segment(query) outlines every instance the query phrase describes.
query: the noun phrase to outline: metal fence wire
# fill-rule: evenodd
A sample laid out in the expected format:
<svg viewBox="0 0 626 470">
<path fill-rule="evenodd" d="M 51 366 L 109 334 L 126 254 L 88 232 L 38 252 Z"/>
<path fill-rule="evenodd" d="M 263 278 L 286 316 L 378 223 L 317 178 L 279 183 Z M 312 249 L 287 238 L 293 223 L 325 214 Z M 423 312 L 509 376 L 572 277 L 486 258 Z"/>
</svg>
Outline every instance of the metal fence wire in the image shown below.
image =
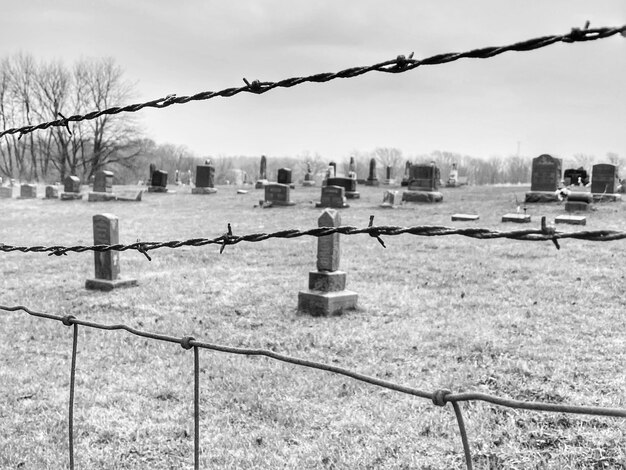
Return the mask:
<svg viewBox="0 0 626 470">
<path fill-rule="evenodd" d="M 455 393 L 445 389 L 427 391 L 365 375 L 345 368 L 290 356 L 263 349 L 240 348 L 204 342 L 189 336 L 183 338 L 139 330 L 124 324 L 108 325 L 79 319 L 71 315 L 62 316 L 34 311 L 24 306 L 0 306 L 6 312 L 22 311 L 35 317 L 59 321 L 73 330 L 68 419 L 69 463 L 70 469 L 74 470 L 74 399 L 79 326 L 104 330 L 123 330 L 134 335 L 154 340 L 180 344 L 185 350 L 194 349 L 194 468 L 199 469 L 200 445 L 199 410 L 200 381 L 199 350 L 203 349 L 239 355 L 260 356 L 295 365 L 326 371 L 390 390 L 430 400 L 437 406 L 452 405 L 459 428 L 467 468 L 472 470 L 472 459 L 460 402 L 481 401 L 504 407 L 528 410 L 626 418 L 626 409 L 566 405 L 514 400 L 476 392 Z M 249 81 L 244 78 L 245 86 L 230 88 L 215 92 L 207 91 L 188 96 L 171 95 L 142 103 L 105 109 L 30 126 L 7 129 L 0 132 L 0 137 L 17 133 L 21 136 L 28 133 L 53 126 L 67 126 L 71 122 L 95 119 L 103 115 L 138 111 L 144 108 L 164 108 L 172 105 L 210 99 L 216 97 L 230 97 L 243 92 L 261 94 L 277 88 L 288 88 L 305 83 L 323 83 L 339 78 L 352 78 L 374 71 L 389 73 L 402 73 L 424 65 L 439 65 L 465 58 L 490 58 L 508 51 L 530 51 L 558 43 L 575 43 L 607 38 L 617 34 L 626 35 L 626 25 L 618 27 L 589 28 L 588 22 L 584 28 L 573 28 L 569 34 L 539 37 L 506 46 L 482 48 L 460 53 L 444 53 L 420 60 L 401 55 L 394 59 L 363 67 L 353 67 L 334 73 L 323 73 L 302 77 L 289 78 L 276 82 Z M 17 246 L 0 244 L 0 252 L 34 252 L 60 256 L 69 252 L 137 250 L 150 260 L 149 251 L 161 248 L 175 248 L 190 246 L 221 245 L 220 252 L 227 246 L 243 242 L 258 242 L 273 238 L 319 237 L 337 233 L 345 235 L 366 234 L 376 239 L 384 246 L 381 236 L 408 234 L 422 236 L 460 235 L 480 239 L 503 238 L 526 241 L 551 241 L 559 248 L 558 240 L 570 238 L 592 241 L 608 241 L 626 239 L 626 232 L 609 230 L 558 232 L 543 219 L 540 228 L 504 232 L 481 228 L 454 228 L 439 226 L 417 226 L 411 227 L 373 226 L 371 218 L 369 227 L 359 228 L 349 226 L 316 228 L 302 231 L 297 229 L 234 236 L 229 223 L 226 234 L 211 239 L 199 238 L 177 241 L 85 246 Z"/>
</svg>

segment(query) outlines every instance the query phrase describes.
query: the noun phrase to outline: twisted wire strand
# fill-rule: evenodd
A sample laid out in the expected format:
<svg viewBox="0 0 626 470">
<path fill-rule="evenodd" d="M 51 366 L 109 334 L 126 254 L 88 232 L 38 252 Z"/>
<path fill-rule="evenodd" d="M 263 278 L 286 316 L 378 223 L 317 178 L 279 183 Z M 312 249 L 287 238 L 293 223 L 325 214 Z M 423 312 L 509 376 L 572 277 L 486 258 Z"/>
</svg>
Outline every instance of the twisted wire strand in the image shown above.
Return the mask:
<svg viewBox="0 0 626 470">
<path fill-rule="evenodd" d="M 68 123 L 95 119 L 103 115 L 112 115 L 124 112 L 136 112 L 144 108 L 154 108 L 161 109 L 172 105 L 211 99 L 217 97 L 231 97 L 243 92 L 255 94 L 262 94 L 277 88 L 288 88 L 305 83 L 323 83 L 340 78 L 353 78 L 374 71 L 388 73 L 403 73 L 424 65 L 441 65 L 464 58 L 490 58 L 508 51 L 529 51 L 545 47 L 559 42 L 566 43 L 584 42 L 607 38 L 617 34 L 626 33 L 626 25 L 618 27 L 574 28 L 568 34 L 539 37 L 504 46 L 485 47 L 463 52 L 442 53 L 420 60 L 412 58 L 412 53 L 407 57 L 401 55 L 396 58 L 368 66 L 352 67 L 333 73 L 320 73 L 304 77 L 293 77 L 274 82 L 249 81 L 244 78 L 245 86 L 228 88 L 217 91 L 205 91 L 189 96 L 181 96 L 171 95 L 141 103 L 111 107 L 103 110 L 93 111 L 83 115 L 79 114 L 39 124 L 7 129 L 0 132 L 0 137 L 18 133 L 22 135 L 41 129 L 45 129 L 54 126 L 68 127 Z"/>
<path fill-rule="evenodd" d="M 319 227 L 305 230 L 293 229 L 282 230 L 271 233 L 256 233 L 238 236 L 230 234 L 225 234 L 215 238 L 195 238 L 177 241 L 153 242 L 143 241 L 130 244 L 117 244 L 109 245 L 103 244 L 87 246 L 82 245 L 70 246 L 55 245 L 51 246 L 17 246 L 5 244 L 0 244 L 0 252 L 24 252 L 47 253 L 60 256 L 72 252 L 81 253 L 87 251 L 102 252 L 135 250 L 144 254 L 148 251 L 163 248 L 199 247 L 212 244 L 225 246 L 237 244 L 243 242 L 259 242 L 274 238 L 289 239 L 306 236 L 319 237 L 335 234 L 350 235 L 367 234 L 375 238 L 381 236 L 396 236 L 406 234 L 429 237 L 457 235 L 482 240 L 503 238 L 524 241 L 552 241 L 560 239 L 576 239 L 590 241 L 613 241 L 626 239 L 626 232 L 611 230 L 603 230 L 568 232 L 558 232 L 552 228 L 524 229 L 509 231 L 492 230 L 487 228 L 459 228 L 425 225 L 408 227 L 396 226 L 371 226 L 360 228 L 351 226 L 329 227 Z"/>
<path fill-rule="evenodd" d="M 469 401 L 481 401 L 505 407 L 528 410 L 580 414 L 611 417 L 626 418 L 626 409 L 586 406 L 578 406 L 514 400 L 476 392 L 444 393 L 440 391 L 431 392 L 366 375 L 345 368 L 301 358 L 292 357 L 269 350 L 253 348 L 245 348 L 221 345 L 200 341 L 187 337 L 182 338 L 140 330 L 124 324 L 116 324 L 110 325 L 81 320 L 71 316 L 62 316 L 34 311 L 24 306 L 8 306 L 0 305 L 0 309 L 8 312 L 23 311 L 32 316 L 60 321 L 66 325 L 80 325 L 96 329 L 107 330 L 123 330 L 140 337 L 179 344 L 184 347 L 189 346 L 227 353 L 250 356 L 263 356 L 283 362 L 301 366 L 330 372 L 352 378 L 352 379 L 394 391 L 432 400 L 435 404 L 440 405 Z"/>
</svg>

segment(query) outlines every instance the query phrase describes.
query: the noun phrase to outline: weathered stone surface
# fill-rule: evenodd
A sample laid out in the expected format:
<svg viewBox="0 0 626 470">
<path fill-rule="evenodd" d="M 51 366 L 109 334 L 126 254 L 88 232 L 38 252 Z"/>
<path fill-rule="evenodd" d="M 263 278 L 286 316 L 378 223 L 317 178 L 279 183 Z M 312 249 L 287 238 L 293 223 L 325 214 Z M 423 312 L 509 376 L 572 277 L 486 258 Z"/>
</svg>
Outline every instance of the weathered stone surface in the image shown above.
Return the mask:
<svg viewBox="0 0 626 470">
<path fill-rule="evenodd" d="M 265 186 L 265 203 L 274 206 L 290 206 L 296 204 L 290 200 L 290 187 L 289 185 L 274 183 L 270 183 Z"/>
<path fill-rule="evenodd" d="M 417 191 L 436 192 L 439 187 L 440 175 L 440 169 L 433 164 L 429 165 L 411 165 L 409 169 L 408 190 L 411 191 Z"/>
<path fill-rule="evenodd" d="M 314 316 L 335 315 L 339 315 L 348 310 L 356 309 L 357 305 L 358 296 L 355 292 L 345 290 L 337 292 L 331 292 L 321 293 L 313 291 L 305 292 L 301 291 L 298 295 L 298 310 Z"/>
<path fill-rule="evenodd" d="M 280 168 L 277 172 L 277 183 L 289 185 L 292 184 L 292 170 L 289 168 Z"/>
<path fill-rule="evenodd" d="M 211 165 L 198 165 L 196 168 L 196 178 L 195 183 L 196 189 L 203 188 L 214 188 L 215 168 Z M 192 190 L 192 194 L 209 194 L 212 192 L 193 192 Z"/>
<path fill-rule="evenodd" d="M 67 176 L 64 180 L 64 192 L 67 193 L 80 193 L 80 180 L 77 176 L 71 175 Z"/>
<path fill-rule="evenodd" d="M 142 200 L 143 190 L 138 190 L 140 191 L 126 191 L 118 193 L 117 192 L 116 199 L 118 201 L 140 202 Z"/>
<path fill-rule="evenodd" d="M 13 190 L 11 187 L 0 187 L 0 198 L 12 198 Z"/>
<path fill-rule="evenodd" d="M 558 202 L 559 200 L 556 190 L 554 192 L 544 191 L 533 191 L 525 193 L 525 203 L 541 203 Z"/>
<path fill-rule="evenodd" d="M 165 189 L 167 185 L 168 176 L 168 172 L 161 170 L 155 170 L 152 174 L 151 183 L 150 187 L 157 188 L 161 188 Z"/>
<path fill-rule="evenodd" d="M 541 191 L 553 192 L 557 190 L 561 180 L 561 160 L 553 157 L 547 154 L 543 154 L 533 159 L 532 163 L 531 178 L 531 192 L 543 192 Z"/>
<path fill-rule="evenodd" d="M 395 191 L 388 190 L 384 192 L 383 197 L 383 201 L 380 207 L 385 208 L 394 208 L 397 200 L 398 193 L 399 192 Z"/>
<path fill-rule="evenodd" d="M 567 201 L 576 201 L 589 203 L 593 202 L 593 196 L 591 193 L 585 192 L 570 192 L 567 197 Z"/>
<path fill-rule="evenodd" d="M 321 188 L 321 202 L 316 204 L 316 207 L 344 208 L 348 208 L 349 206 L 346 202 L 346 198 L 344 194 L 344 188 L 337 186 L 327 186 Z"/>
<path fill-rule="evenodd" d="M 103 170 L 97 172 L 94 179 L 93 188 L 93 192 L 112 193 L 113 179 L 114 174 L 110 171 Z"/>
<path fill-rule="evenodd" d="M 337 233 L 334 234 L 318 237 L 317 266 L 317 271 L 336 271 L 339 269 L 340 257 L 340 235 Z M 333 209 L 325 209 L 318 220 L 318 227 L 339 227 L 341 223 L 340 213 Z"/>
<path fill-rule="evenodd" d="M 357 183 L 356 179 L 343 177 L 333 177 L 327 179 L 326 184 L 328 186 L 336 186 L 343 187 L 345 191 L 345 197 L 349 199 L 355 199 L 360 198 L 360 194 L 357 190 Z"/>
<path fill-rule="evenodd" d="M 112 201 L 116 200 L 116 195 L 111 193 L 99 192 L 91 192 L 89 193 L 88 194 L 88 202 L 97 202 Z"/>
<path fill-rule="evenodd" d="M 414 191 L 410 190 L 408 191 L 404 191 L 402 195 L 402 201 L 411 202 L 423 202 L 428 203 L 441 202 L 443 199 L 443 194 L 439 192 L 429 191 Z"/>
<path fill-rule="evenodd" d="M 532 222 L 531 221 L 531 216 L 526 214 L 505 214 L 502 218 L 502 222 L 526 223 Z"/>
<path fill-rule="evenodd" d="M 59 194 L 58 192 L 58 188 L 54 186 L 48 185 L 45 189 L 45 198 L 48 199 L 58 199 Z"/>
<path fill-rule="evenodd" d="M 472 221 L 479 220 L 479 215 L 471 214 L 453 214 L 451 218 L 452 221 Z"/>
<path fill-rule="evenodd" d="M 147 190 L 148 192 L 153 193 L 166 193 L 173 194 L 176 192 L 174 191 L 169 191 L 166 187 L 160 186 L 149 186 Z M 155 176 L 156 174 L 158 172 L 155 172 Z"/>
<path fill-rule="evenodd" d="M 70 200 L 81 200 L 83 197 L 83 195 L 79 193 L 69 192 L 71 193 L 64 192 L 60 194 L 60 199 L 65 201 Z"/>
<path fill-rule="evenodd" d="M 593 197 L 594 202 L 613 202 L 620 201 L 622 198 L 621 194 L 595 194 L 594 192 Z"/>
<path fill-rule="evenodd" d="M 332 272 L 324 271 L 311 271 L 309 274 L 309 290 L 328 292 L 341 291 L 345 289 L 346 283 L 346 273 L 342 271 L 336 271 Z"/>
<path fill-rule="evenodd" d="M 604 194 L 602 193 L 610 194 L 617 193 L 620 184 L 617 166 L 610 164 L 597 164 L 592 166 L 591 185 L 591 193 Z"/>
<path fill-rule="evenodd" d="M 563 224 L 582 225 L 586 225 L 586 217 L 582 216 L 560 215 L 555 218 L 555 223 L 557 224 L 561 223 Z"/>
<path fill-rule="evenodd" d="M 568 200 L 565 204 L 565 209 L 567 212 L 588 211 L 590 206 L 591 205 L 587 202 L 583 201 L 572 201 Z"/>
<path fill-rule="evenodd" d="M 32 184 L 22 184 L 20 187 L 20 194 L 19 198 L 21 199 L 25 199 L 36 198 L 37 196 L 37 189 L 36 185 Z"/>
<path fill-rule="evenodd" d="M 214 194 L 218 191 L 216 188 L 210 187 L 194 187 L 196 188 L 192 188 L 191 193 L 194 194 Z"/>
</svg>

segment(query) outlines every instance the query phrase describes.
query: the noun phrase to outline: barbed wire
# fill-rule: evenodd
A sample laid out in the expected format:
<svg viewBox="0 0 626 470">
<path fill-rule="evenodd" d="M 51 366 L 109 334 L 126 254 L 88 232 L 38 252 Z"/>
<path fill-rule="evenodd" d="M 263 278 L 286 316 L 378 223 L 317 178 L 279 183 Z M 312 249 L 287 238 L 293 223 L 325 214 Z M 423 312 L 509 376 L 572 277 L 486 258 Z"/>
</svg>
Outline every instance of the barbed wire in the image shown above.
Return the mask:
<svg viewBox="0 0 626 470">
<path fill-rule="evenodd" d="M 569 239 L 602 242 L 626 239 L 626 232 L 614 230 L 590 230 L 574 232 L 561 232 L 546 223 L 546 218 L 542 217 L 541 228 L 533 228 L 508 231 L 502 231 L 485 228 L 461 228 L 427 225 L 406 227 L 398 226 L 369 226 L 362 228 L 351 226 L 329 227 L 319 227 L 305 230 L 293 229 L 280 230 L 270 233 L 255 233 L 238 236 L 232 234 L 231 224 L 228 224 L 228 232 L 215 238 L 197 238 L 159 242 L 140 241 L 129 244 L 110 244 L 63 246 L 59 245 L 47 246 L 18 246 L 0 243 L 0 252 L 47 253 L 59 256 L 72 252 L 80 253 L 88 251 L 98 252 L 135 250 L 150 258 L 147 254 L 148 251 L 164 248 L 199 247 L 213 244 L 221 246 L 220 252 L 228 245 L 235 245 L 242 242 L 260 242 L 271 239 L 291 239 L 305 236 L 320 237 L 334 234 L 349 235 L 366 234 L 381 241 L 380 236 L 396 236 L 406 234 L 429 237 L 458 235 L 483 240 L 502 238 L 521 241 L 552 241 L 559 249 L 558 240 Z"/>
<path fill-rule="evenodd" d="M 203 91 L 190 96 L 179 96 L 175 94 L 145 102 L 122 106 L 117 106 L 84 114 L 78 114 L 67 117 L 59 114 L 61 119 L 23 127 L 6 129 L 0 132 L 0 137 L 18 132 L 21 136 L 39 129 L 45 129 L 52 126 L 69 128 L 67 123 L 95 119 L 103 115 L 112 115 L 124 112 L 136 112 L 145 108 L 163 109 L 172 105 L 211 99 L 217 97 L 231 97 L 243 92 L 255 94 L 262 94 L 277 88 L 288 88 L 305 83 L 323 83 L 340 78 L 353 78 L 374 71 L 386 73 L 403 73 L 424 65 L 441 65 L 465 58 L 490 58 L 509 51 L 521 52 L 535 50 L 557 43 L 571 43 L 591 41 L 610 37 L 617 34 L 626 35 L 626 26 L 589 28 L 588 21 L 584 28 L 572 28 L 569 34 L 538 37 L 504 46 L 485 47 L 464 52 L 443 53 L 419 60 L 413 58 L 413 52 L 407 56 L 400 55 L 393 59 L 367 66 L 353 67 L 332 73 L 320 73 L 303 77 L 293 77 L 274 82 L 266 82 L 255 80 L 251 82 L 244 78 L 245 86 L 228 88 L 217 91 Z"/>
<path fill-rule="evenodd" d="M 591 406 L 579 406 L 514 400 L 477 392 L 463 392 L 455 393 L 446 389 L 441 389 L 431 392 L 373 377 L 341 367 L 301 358 L 294 357 L 264 349 L 233 347 L 200 341 L 190 336 L 178 337 L 145 331 L 123 324 L 104 324 L 82 320 L 70 315 L 62 316 L 34 311 L 22 305 L 12 306 L 0 305 L 0 309 L 7 312 L 22 311 L 32 316 L 59 321 L 68 326 L 74 325 L 71 370 L 69 409 L 70 469 L 74 468 L 73 443 L 73 416 L 78 325 L 104 330 L 123 330 L 139 337 L 179 344 L 185 349 L 194 349 L 194 421 L 195 425 L 194 440 L 194 467 L 199 469 L 199 363 L 198 348 L 233 354 L 252 356 L 262 356 L 290 364 L 331 372 L 386 389 L 418 397 L 432 400 L 434 405 L 443 407 L 448 403 L 452 404 L 459 427 L 467 468 L 472 470 L 472 462 L 468 439 L 459 402 L 481 401 L 509 408 L 529 410 L 621 418 L 626 418 L 626 409 Z"/>
</svg>

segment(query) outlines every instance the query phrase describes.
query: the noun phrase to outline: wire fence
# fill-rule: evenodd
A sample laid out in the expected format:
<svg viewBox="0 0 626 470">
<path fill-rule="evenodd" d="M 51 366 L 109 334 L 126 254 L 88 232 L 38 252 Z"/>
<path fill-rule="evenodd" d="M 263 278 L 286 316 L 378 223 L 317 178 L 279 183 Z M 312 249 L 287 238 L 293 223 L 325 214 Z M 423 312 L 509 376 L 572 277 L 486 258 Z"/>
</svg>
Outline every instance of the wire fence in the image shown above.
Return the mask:
<svg viewBox="0 0 626 470">
<path fill-rule="evenodd" d="M 304 77 L 293 77 L 274 82 L 267 82 L 256 80 L 251 82 L 244 78 L 245 86 L 228 88 L 217 91 L 205 91 L 189 96 L 177 96 L 173 94 L 145 102 L 93 111 L 86 114 L 78 114 L 67 117 L 60 115 L 62 119 L 0 131 L 0 137 L 11 134 L 19 134 L 20 137 L 36 130 L 52 127 L 65 127 L 69 130 L 69 122 L 92 120 L 104 115 L 111 115 L 127 112 L 136 112 L 145 108 L 165 108 L 175 104 L 183 104 L 193 101 L 202 101 L 218 97 L 231 97 L 243 92 L 255 94 L 262 94 L 277 88 L 289 88 L 305 83 L 323 83 L 340 78 L 353 78 L 374 71 L 386 73 L 403 73 L 425 65 L 441 65 L 465 58 L 491 58 L 509 51 L 530 51 L 546 47 L 558 43 L 576 43 L 603 39 L 619 34 L 626 35 L 626 26 L 590 28 L 588 22 L 584 28 L 572 28 L 568 34 L 539 37 L 504 46 L 491 46 L 463 52 L 442 53 L 420 60 L 413 58 L 413 52 L 407 56 L 400 55 L 393 59 L 371 65 L 353 67 L 332 73 L 320 73 Z"/>
<path fill-rule="evenodd" d="M 622 409 L 519 401 L 477 392 L 454 392 L 445 389 L 428 391 L 384 380 L 340 367 L 286 355 L 263 349 L 240 348 L 203 342 L 192 337 L 177 337 L 140 330 L 124 324 L 109 325 L 78 319 L 72 315 L 62 316 L 34 311 L 24 306 L 0 306 L 6 312 L 22 311 L 35 317 L 59 321 L 64 325 L 73 327 L 68 418 L 69 466 L 74 470 L 74 400 L 79 326 L 104 330 L 123 330 L 134 335 L 154 340 L 179 344 L 186 350 L 194 349 L 194 468 L 198 469 L 200 460 L 199 398 L 200 394 L 200 349 L 250 356 L 262 356 L 289 364 L 321 370 L 345 376 L 361 382 L 421 398 L 429 399 L 437 406 L 452 405 L 459 429 L 467 468 L 472 470 L 472 458 L 460 403 L 472 401 L 481 401 L 503 407 L 536 411 L 570 413 L 619 418 L 626 418 L 626 409 Z M 307 230 L 290 229 L 269 233 L 256 233 L 239 236 L 233 235 L 230 223 L 226 233 L 214 238 L 197 238 L 179 241 L 83 246 L 17 246 L 0 244 L 0 252 L 33 252 L 61 256 L 71 252 L 81 253 L 87 251 L 101 252 L 135 250 L 145 255 L 150 260 L 149 251 L 164 248 L 196 247 L 214 244 L 220 246 L 220 253 L 228 246 L 244 242 L 258 242 L 274 238 L 289 239 L 305 236 L 321 237 L 337 233 L 344 235 L 368 234 L 385 246 L 381 236 L 393 236 L 405 234 L 427 237 L 457 235 L 480 239 L 503 238 L 522 241 L 552 241 L 558 249 L 560 239 L 577 239 L 589 241 L 609 241 L 626 239 L 626 232 L 607 230 L 560 232 L 548 224 L 544 216 L 540 227 L 506 232 L 482 228 L 454 228 L 442 226 L 373 226 L 373 217 L 365 229 L 348 226 L 315 228 Z M 244 78 L 245 86 L 229 88 L 214 92 L 207 91 L 188 96 L 171 95 L 146 102 L 94 111 L 83 115 L 76 115 L 36 125 L 7 129 L 0 132 L 0 137 L 17 133 L 21 136 L 36 130 L 57 126 L 69 127 L 67 123 L 95 119 L 101 116 L 138 111 L 144 108 L 163 108 L 174 105 L 220 97 L 231 97 L 243 92 L 261 94 L 277 88 L 288 88 L 305 83 L 323 83 L 339 78 L 352 78 L 374 71 L 386 73 L 403 73 L 424 65 L 439 65 L 465 58 L 490 58 L 508 51 L 530 51 L 558 43 L 575 43 L 607 38 L 617 34 L 626 35 L 626 26 L 616 27 L 589 28 L 587 23 L 584 28 L 573 28 L 569 34 L 535 38 L 506 46 L 482 48 L 460 53 L 444 53 L 420 60 L 414 59 L 412 54 L 372 65 L 345 69 L 334 73 L 323 73 L 302 77 L 294 77 L 275 82 L 249 81 Z"/>
<path fill-rule="evenodd" d="M 64 325 L 73 327 L 68 423 L 69 453 L 70 470 L 74 468 L 74 402 L 76 363 L 78 340 L 78 326 L 104 330 L 123 330 L 137 336 L 154 340 L 179 344 L 186 350 L 193 348 L 194 352 L 194 468 L 199 470 L 200 442 L 199 418 L 200 414 L 199 400 L 200 386 L 199 348 L 226 353 L 250 356 L 262 356 L 294 365 L 316 369 L 342 375 L 358 381 L 393 391 L 431 400 L 434 405 L 443 407 L 448 403 L 452 404 L 459 429 L 467 468 L 472 470 L 472 458 L 469 443 L 462 413 L 459 402 L 481 401 L 504 407 L 515 409 L 588 415 L 621 418 L 626 418 L 626 409 L 586 406 L 579 406 L 514 400 L 477 392 L 467 392 L 455 393 L 446 389 L 440 389 L 432 392 L 384 380 L 337 366 L 281 354 L 270 350 L 233 347 L 200 341 L 191 336 L 177 337 L 140 330 L 124 324 L 109 325 L 77 319 L 71 315 L 62 316 L 34 311 L 24 306 L 6 306 L 0 305 L 0 309 L 8 312 L 22 311 L 36 317 L 60 321 Z"/>
</svg>

